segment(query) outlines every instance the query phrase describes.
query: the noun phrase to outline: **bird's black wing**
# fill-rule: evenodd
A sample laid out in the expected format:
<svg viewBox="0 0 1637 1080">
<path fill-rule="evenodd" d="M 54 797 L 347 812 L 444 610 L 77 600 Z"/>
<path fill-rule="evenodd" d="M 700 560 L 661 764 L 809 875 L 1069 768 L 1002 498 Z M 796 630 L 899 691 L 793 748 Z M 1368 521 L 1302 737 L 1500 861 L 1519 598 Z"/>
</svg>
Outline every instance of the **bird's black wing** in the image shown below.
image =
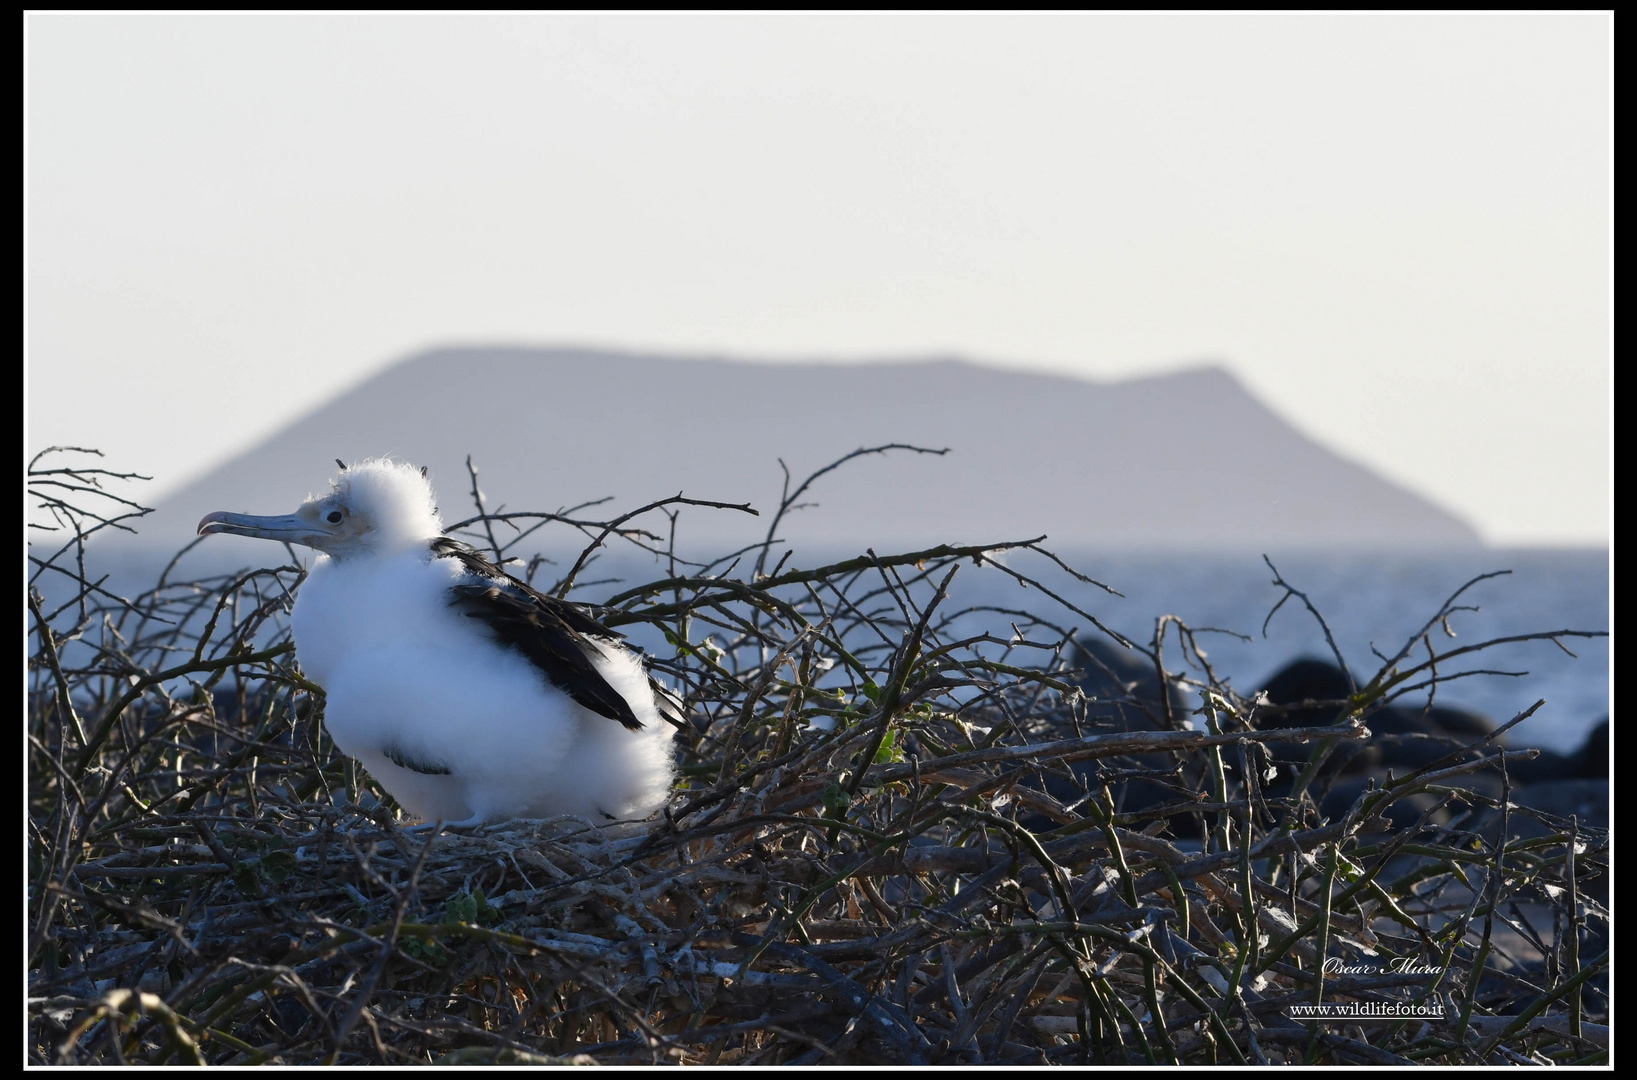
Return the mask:
<svg viewBox="0 0 1637 1080">
<path fill-rule="evenodd" d="M 469 546 L 448 538 L 437 538 L 431 545 L 434 556 L 460 559 L 472 580 L 451 586 L 451 605 L 488 626 L 497 640 L 521 653 L 546 675 L 550 682 L 584 707 L 636 731 L 644 726 L 623 696 L 610 685 L 594 665 L 593 658 L 603 652 L 598 640 L 615 643 L 623 636 L 601 624 L 579 606 L 540 593 L 504 572 Z"/>
<path fill-rule="evenodd" d="M 393 763 L 408 770 L 426 775 L 452 775 L 452 768 L 437 761 L 424 761 L 410 756 L 392 743 L 382 747 L 383 754 Z"/>
<path fill-rule="evenodd" d="M 490 581 L 509 591 L 532 599 L 539 604 L 553 609 L 564 622 L 575 631 L 590 637 L 613 641 L 624 640 L 624 635 L 601 624 L 580 605 L 565 601 L 539 593 L 526 583 L 510 575 L 471 546 L 449 537 L 438 537 L 431 541 L 430 547 L 435 557 L 454 558 L 461 562 L 470 575 Z"/>
</svg>

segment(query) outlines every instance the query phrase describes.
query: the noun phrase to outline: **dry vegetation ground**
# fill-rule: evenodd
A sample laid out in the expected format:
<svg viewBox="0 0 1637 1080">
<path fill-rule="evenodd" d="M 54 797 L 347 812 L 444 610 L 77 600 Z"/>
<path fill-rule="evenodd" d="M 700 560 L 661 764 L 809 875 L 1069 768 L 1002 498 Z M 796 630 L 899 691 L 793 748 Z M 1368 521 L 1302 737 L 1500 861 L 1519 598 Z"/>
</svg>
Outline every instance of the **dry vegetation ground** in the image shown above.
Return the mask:
<svg viewBox="0 0 1637 1080">
<path fill-rule="evenodd" d="M 505 822 L 455 835 L 408 829 L 387 797 L 325 738 L 322 690 L 301 678 L 282 619 L 302 571 L 287 566 L 112 596 L 85 574 L 84 538 L 138 511 L 96 461 L 64 451 L 35 459 L 29 482 L 60 545 L 34 545 L 28 744 L 28 1060 L 36 1064 L 549 1062 L 656 1063 L 1186 1063 L 1484 1064 L 1607 1062 L 1607 833 L 1508 804 L 1503 754 L 1487 739 L 1362 793 L 1343 816 L 1322 819 L 1315 800 L 1337 746 L 1368 739 L 1371 710 L 1426 694 L 1484 645 L 1433 653 L 1453 598 L 1321 728 L 1257 730 L 1280 710 L 1244 698 L 1214 675 L 1187 626 L 1165 618 L 1136 653 L 1186 699 L 1125 688 L 1089 701 L 1076 635 L 1104 631 L 1037 579 L 1018 594 L 1033 611 L 950 612 L 946 590 L 956 572 L 1020 575 L 1032 541 L 937 549 L 795 570 L 761 547 L 704 567 L 668 558 L 663 579 L 605 597 L 605 622 L 662 627 L 673 648 L 654 665 L 684 695 L 691 727 L 678 738 L 683 781 L 663 818 L 614 831 L 576 820 Z M 505 556 L 542 523 L 666 551 L 668 541 L 623 519 L 606 525 L 563 515 L 481 515 L 460 528 Z M 1442 1018 L 1312 1023 L 1291 1019 L 1292 1007 L 1319 1002 L 1441 1007 Z M 1268 743 L 1307 747 L 1302 776 L 1264 792 Z M 1169 799 L 1133 808 L 1123 796 L 1134 776 L 1151 778 Z M 1412 800 L 1420 812 L 1396 827 L 1387 811 Z M 977 614 L 1006 636 L 969 632 Z M 808 488 L 791 490 L 773 526 Z"/>
</svg>

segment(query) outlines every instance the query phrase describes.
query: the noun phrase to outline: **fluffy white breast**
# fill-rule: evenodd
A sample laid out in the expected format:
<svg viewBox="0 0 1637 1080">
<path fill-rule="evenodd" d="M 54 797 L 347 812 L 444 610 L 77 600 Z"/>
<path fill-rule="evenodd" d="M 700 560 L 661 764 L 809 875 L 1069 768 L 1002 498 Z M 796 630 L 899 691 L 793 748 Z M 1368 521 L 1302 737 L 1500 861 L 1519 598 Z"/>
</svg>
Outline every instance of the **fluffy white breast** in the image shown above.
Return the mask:
<svg viewBox="0 0 1637 1080">
<path fill-rule="evenodd" d="M 670 730 L 656 708 L 639 658 L 616 644 L 593 661 L 610 685 L 628 701 L 645 728 L 635 733 L 576 704 L 525 657 L 493 640 L 485 626 L 450 607 L 448 589 L 464 572 L 458 559 L 432 558 L 423 547 L 373 559 L 318 559 L 302 586 L 291 621 L 299 659 L 307 676 L 326 689 L 325 726 L 340 749 L 362 761 L 409 811 L 429 820 L 572 813 L 590 818 L 647 816 L 667 798 L 673 772 Z M 424 763 L 447 767 L 450 775 L 429 776 L 393 765 L 384 754 L 387 747 Z"/>
<path fill-rule="evenodd" d="M 437 648 L 461 652 L 483 644 L 479 630 L 450 609 L 448 589 L 462 573 L 456 560 L 431 558 L 424 545 L 381 558 L 336 560 L 320 554 L 301 587 L 291 620 L 299 660 L 309 677 L 323 686 L 334 669 L 352 653 L 390 648 Z"/>
</svg>

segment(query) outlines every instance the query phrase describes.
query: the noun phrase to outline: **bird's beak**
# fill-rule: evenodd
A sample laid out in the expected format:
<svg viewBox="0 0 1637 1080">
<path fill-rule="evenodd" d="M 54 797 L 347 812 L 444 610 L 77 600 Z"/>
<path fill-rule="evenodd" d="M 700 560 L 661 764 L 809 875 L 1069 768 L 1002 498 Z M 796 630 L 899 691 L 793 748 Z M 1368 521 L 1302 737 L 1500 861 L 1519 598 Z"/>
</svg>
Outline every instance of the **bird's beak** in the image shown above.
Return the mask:
<svg viewBox="0 0 1637 1080">
<path fill-rule="evenodd" d="M 248 536 L 312 546 L 313 540 L 323 535 L 322 531 L 315 528 L 313 523 L 298 514 L 278 516 L 259 516 L 226 512 L 214 512 L 201 519 L 196 532 L 200 536 L 221 533 Z"/>
</svg>

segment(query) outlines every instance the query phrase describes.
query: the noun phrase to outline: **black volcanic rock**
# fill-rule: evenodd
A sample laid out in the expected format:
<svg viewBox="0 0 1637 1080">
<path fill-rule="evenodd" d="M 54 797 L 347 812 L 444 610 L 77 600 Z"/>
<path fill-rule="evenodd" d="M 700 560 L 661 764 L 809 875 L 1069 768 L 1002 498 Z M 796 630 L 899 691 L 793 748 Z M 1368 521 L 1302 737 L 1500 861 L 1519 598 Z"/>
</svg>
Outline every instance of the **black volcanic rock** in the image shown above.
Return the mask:
<svg viewBox="0 0 1637 1080">
<path fill-rule="evenodd" d="M 1513 782 L 1528 785 L 1539 785 L 1576 780 L 1606 781 L 1610 776 L 1608 750 L 1609 720 L 1605 718 L 1592 728 L 1580 747 L 1573 753 L 1565 755 L 1542 749 L 1534 760 L 1519 762 L 1509 767 Z"/>
<path fill-rule="evenodd" d="M 1370 711 L 1364 719 L 1372 735 L 1366 743 L 1338 742 L 1320 774 L 1321 813 L 1335 820 L 1344 814 L 1372 779 L 1379 784 L 1390 772 L 1400 776 L 1450 755 L 1493 731 L 1493 723 L 1478 714 L 1442 706 L 1422 707 L 1391 705 Z M 1305 701 L 1342 701 L 1352 693 L 1347 674 L 1332 662 L 1305 656 L 1285 666 L 1262 686 L 1271 704 L 1289 706 Z M 1269 754 L 1280 767 L 1280 775 L 1266 787 L 1269 796 L 1284 797 L 1313 752 L 1313 744 L 1269 743 Z M 1336 722 L 1342 710 L 1339 704 L 1292 709 L 1282 715 L 1257 716 L 1257 726 L 1263 730 L 1303 726 L 1322 726 Z M 1412 824 L 1435 799 L 1412 795 L 1389 806 L 1386 816 L 1395 828 Z M 1541 776 L 1555 776 L 1553 764 L 1544 765 Z"/>
<path fill-rule="evenodd" d="M 1610 777 L 1609 740 L 1609 718 L 1605 717 L 1589 732 L 1581 747 L 1574 756 L 1571 765 L 1571 776 L 1590 779 Z"/>
<path fill-rule="evenodd" d="M 1305 656 L 1292 662 L 1268 679 L 1262 688 L 1271 704 L 1287 707 L 1306 701 L 1343 701 L 1353 693 L 1353 687 L 1346 673 L 1333 663 Z M 1262 729 L 1320 726 L 1332 723 L 1338 718 L 1339 706 L 1314 706 L 1290 709 L 1281 715 L 1258 716 L 1257 726 Z"/>
<path fill-rule="evenodd" d="M 1173 721 L 1180 724 L 1192 714 L 1184 695 L 1174 687 L 1166 687 L 1163 696 L 1157 674 L 1148 657 L 1100 638 L 1082 638 L 1075 641 L 1074 666 L 1084 672 L 1078 683 L 1088 699 L 1084 704 L 1085 730 L 1098 733 L 1166 730 L 1167 696 Z M 1124 777 L 1109 784 L 1116 813 L 1133 813 L 1198 797 L 1203 781 L 1196 768 L 1178 768 L 1180 759 L 1174 754 L 1144 754 L 1076 763 L 1071 767 L 1077 782 L 1049 776 L 1045 790 L 1064 804 L 1080 800 L 1083 790 L 1111 776 Z M 1197 836 L 1196 818 L 1190 814 L 1171 816 L 1171 835 L 1182 837 Z M 1044 736 L 1049 739 L 1075 737 L 1076 731 L 1060 729 Z M 1154 780 L 1128 774 L 1143 772 L 1154 773 Z"/>
<path fill-rule="evenodd" d="M 1115 731 L 1162 730 L 1166 704 L 1160 690 L 1158 676 L 1152 663 L 1142 654 L 1101 639 L 1082 638 L 1075 641 L 1074 665 L 1085 673 L 1079 684 L 1089 700 L 1086 709 L 1087 718 L 1102 721 Z M 1189 715 L 1186 700 L 1182 693 L 1170 686 L 1168 693 L 1172 715 L 1179 719 Z"/>
<path fill-rule="evenodd" d="M 1487 718 L 1464 710 L 1443 706 L 1419 707 L 1394 704 L 1368 713 L 1367 723 L 1374 735 L 1388 737 L 1387 742 L 1403 749 L 1387 758 L 1385 764 L 1415 767 L 1449 752 L 1452 748 L 1473 742 L 1492 732 L 1495 726 Z M 1262 688 L 1271 704 L 1288 707 L 1283 715 L 1266 714 L 1258 717 L 1257 726 L 1265 730 L 1304 726 L 1320 726 L 1335 723 L 1341 712 L 1340 705 L 1288 708 L 1304 701 L 1344 701 L 1353 692 L 1347 674 L 1331 662 L 1305 656 L 1292 662 L 1268 679 Z"/>
</svg>

